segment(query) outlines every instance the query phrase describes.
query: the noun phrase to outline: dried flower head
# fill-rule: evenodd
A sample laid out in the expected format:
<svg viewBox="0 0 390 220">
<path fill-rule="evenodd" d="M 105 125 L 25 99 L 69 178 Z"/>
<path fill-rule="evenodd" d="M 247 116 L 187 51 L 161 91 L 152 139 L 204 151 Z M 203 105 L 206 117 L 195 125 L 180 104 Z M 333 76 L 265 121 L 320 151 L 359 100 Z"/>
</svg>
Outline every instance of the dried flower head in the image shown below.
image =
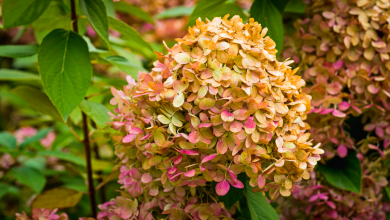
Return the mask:
<svg viewBox="0 0 390 220">
<path fill-rule="evenodd" d="M 112 88 L 113 98 L 110 103 L 118 106 L 112 116 L 112 127 L 120 132 L 112 137 L 116 142 L 116 153 L 121 161 L 119 181 L 123 186 L 122 197 L 117 197 L 114 212 L 123 218 L 137 216 L 141 219 L 149 219 L 161 215 L 169 215 L 169 219 L 185 219 L 189 217 L 196 219 L 203 219 L 225 217 L 230 220 L 234 209 L 227 210 L 222 202 L 219 202 L 217 195 L 225 195 L 230 187 L 243 188 L 245 183 L 238 180 L 237 175 L 244 172 L 248 176 L 250 185 L 259 190 L 269 190 L 272 200 L 280 195 L 289 196 L 296 183 L 310 177 L 310 173 L 324 151 L 317 144 L 314 148 L 306 130 L 311 127 L 304 122 L 310 109 L 311 97 L 301 91 L 306 82 L 295 74 L 298 69 L 292 70 L 289 66 L 293 61 L 278 62 L 275 55 L 277 51 L 273 40 L 265 36 L 268 31 L 252 19 L 246 25 L 238 15 L 228 20 L 229 14 L 223 18 L 218 17 L 205 23 L 198 19 L 195 26 L 188 29 L 188 34 L 173 47 L 168 49 L 168 55 L 156 52 L 158 58 L 151 73 L 140 73 L 136 82 L 128 76 L 129 84 L 120 91 Z M 215 189 L 211 189 L 213 181 L 217 182 Z"/>
</svg>

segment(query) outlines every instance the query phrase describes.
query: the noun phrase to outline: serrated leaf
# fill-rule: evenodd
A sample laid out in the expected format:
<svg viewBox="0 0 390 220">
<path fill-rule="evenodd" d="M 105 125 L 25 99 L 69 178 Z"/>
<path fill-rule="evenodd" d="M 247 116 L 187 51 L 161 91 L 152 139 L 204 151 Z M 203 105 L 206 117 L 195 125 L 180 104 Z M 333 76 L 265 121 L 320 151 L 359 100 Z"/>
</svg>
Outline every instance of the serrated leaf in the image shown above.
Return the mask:
<svg viewBox="0 0 390 220">
<path fill-rule="evenodd" d="M 102 38 L 107 47 L 110 47 L 109 41 L 108 24 L 107 13 L 104 2 L 101 1 L 103 0 L 80 0 L 80 7 L 83 12 L 86 16 L 89 22 L 100 38 Z"/>
<path fill-rule="evenodd" d="M 155 16 L 156 19 L 161 19 L 177 17 L 183 16 L 187 16 L 191 14 L 194 10 L 194 7 L 177 6 L 177 7 L 167 9 L 163 11 Z"/>
<path fill-rule="evenodd" d="M 115 10 L 129 14 L 134 16 L 142 20 L 150 23 L 153 24 L 155 23 L 153 19 L 147 12 L 140 8 L 136 6 L 126 3 L 127 2 L 117 1 L 119 2 L 114 2 L 113 5 Z"/>
<path fill-rule="evenodd" d="M 40 80 L 40 79 L 39 75 L 22 71 L 10 69 L 0 69 L 0 81 L 3 80 L 17 81 L 34 80 Z"/>
<path fill-rule="evenodd" d="M 341 158 L 337 157 L 329 161 L 327 161 L 326 165 L 319 163 L 318 166 L 318 171 L 324 175 L 329 184 L 333 185 L 333 186 L 341 189 L 350 191 L 352 192 L 361 193 L 362 179 L 362 173 L 360 160 L 356 157 L 356 153 L 349 152 L 345 158 Z"/>
<path fill-rule="evenodd" d="M 63 122 L 63 120 L 61 116 L 46 94 L 34 88 L 26 86 L 19 86 L 12 90 L 13 94 L 14 93 L 28 103 L 31 107 L 44 114 L 50 116 L 55 120 Z"/>
<path fill-rule="evenodd" d="M 32 208 L 46 208 L 50 209 L 59 208 L 67 208 L 76 206 L 79 202 L 83 194 L 75 190 L 64 188 L 55 188 L 53 189 L 47 190 L 41 194 L 36 197 L 31 204 Z"/>
<path fill-rule="evenodd" d="M 107 123 L 111 121 L 108 112 L 110 112 L 110 110 L 102 104 L 85 100 L 83 100 L 80 104 L 79 106 L 81 110 L 87 114 L 97 125 L 99 128 L 103 128 L 107 126 L 106 122 Z"/>
<path fill-rule="evenodd" d="M 38 63 L 39 65 L 41 78 L 44 86 L 49 97 L 58 110 L 65 122 L 69 115 L 79 104 L 83 99 L 86 94 L 92 79 L 92 67 L 90 60 L 88 48 L 87 44 L 80 35 L 73 32 L 60 29 L 56 29 L 44 38 L 38 53 Z"/>
<path fill-rule="evenodd" d="M 111 17 L 108 17 L 109 27 L 117 31 L 127 40 L 131 43 L 131 48 L 140 52 L 145 51 L 147 56 L 155 58 L 156 57 L 153 49 L 150 44 L 145 41 L 137 31 L 123 22 Z"/>
<path fill-rule="evenodd" d="M 109 56 L 104 58 L 103 59 L 112 64 L 118 67 L 129 75 L 136 79 L 138 78 L 138 72 L 141 71 L 148 71 L 142 67 L 132 63 L 130 61 L 123 57 L 119 56 Z"/>
<path fill-rule="evenodd" d="M 10 171 L 18 182 L 29 187 L 36 193 L 40 193 L 44 187 L 46 183 L 46 179 L 45 179 L 44 175 L 35 169 L 30 167 L 15 167 L 10 170 Z"/>
<path fill-rule="evenodd" d="M 0 147 L 5 147 L 9 149 L 15 149 L 17 142 L 16 138 L 10 133 L 6 131 L 2 132 L 0 132 Z"/>
<path fill-rule="evenodd" d="M 42 151 L 37 153 L 38 156 L 42 156 L 49 157 L 47 156 L 54 157 L 55 157 L 61 160 L 67 161 L 73 163 L 77 165 L 84 166 L 86 166 L 85 160 L 81 158 L 74 155 L 59 151 Z"/>
<path fill-rule="evenodd" d="M 20 145 L 20 149 L 23 149 L 30 144 L 38 141 L 42 139 L 47 136 L 47 134 L 53 129 L 51 128 L 45 128 L 47 129 L 42 129 L 40 130 L 34 135 L 30 137 L 25 139 Z"/>
<path fill-rule="evenodd" d="M 5 57 L 17 58 L 24 57 L 28 57 L 33 55 L 37 53 L 38 51 L 39 46 L 37 45 L 4 45 L 0 46 L 0 56 Z"/>
<path fill-rule="evenodd" d="M 261 24 L 263 28 L 267 27 L 268 29 L 267 35 L 276 43 L 276 49 L 280 52 L 282 48 L 283 44 L 284 31 L 283 27 L 283 23 L 282 16 L 279 10 L 268 0 L 255 0 L 250 9 L 250 16 L 254 18 L 255 20 Z"/>
<path fill-rule="evenodd" d="M 247 17 L 243 11 L 241 7 L 240 7 L 234 3 L 229 3 L 228 4 L 226 0 L 216 0 L 212 1 L 206 0 L 201 0 L 197 2 L 194 10 L 190 16 L 188 23 L 187 22 L 187 27 L 195 24 L 197 19 L 201 18 L 204 22 L 206 17 L 210 20 L 211 20 L 215 17 L 222 17 L 226 15 L 226 14 L 230 14 L 230 17 L 233 17 L 235 15 L 239 15 L 244 21 L 247 20 Z"/>
<path fill-rule="evenodd" d="M 2 17 L 4 24 L 4 28 L 9 28 L 29 24 L 35 21 L 46 9 L 50 5 L 51 0 L 4 0 L 2 3 Z"/>
<path fill-rule="evenodd" d="M 246 189 L 247 201 L 252 220 L 279 220 L 279 219 L 278 215 L 274 209 L 269 203 L 261 192 L 255 192 L 257 193 L 252 192 L 253 187 L 250 186 L 248 181 L 245 186 Z"/>
</svg>

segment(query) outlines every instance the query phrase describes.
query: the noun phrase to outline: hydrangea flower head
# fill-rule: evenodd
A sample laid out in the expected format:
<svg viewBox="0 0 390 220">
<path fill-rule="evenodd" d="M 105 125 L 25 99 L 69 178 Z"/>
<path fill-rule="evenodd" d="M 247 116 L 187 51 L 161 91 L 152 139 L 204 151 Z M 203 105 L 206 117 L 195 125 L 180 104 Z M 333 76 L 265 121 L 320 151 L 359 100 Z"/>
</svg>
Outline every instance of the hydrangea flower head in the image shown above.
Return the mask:
<svg viewBox="0 0 390 220">
<path fill-rule="evenodd" d="M 204 22 L 197 20 L 196 25 L 188 29 L 188 34 L 183 38 L 177 40 L 177 44 L 171 48 L 167 47 L 168 55 L 156 52 L 158 59 L 150 73 L 142 72 L 138 75 L 138 82 L 128 79 L 129 84 L 121 92 L 112 87 L 114 97 L 110 102 L 118 107 L 112 115 L 112 127 L 120 132 L 112 138 L 116 141 L 116 153 L 120 160 L 120 172 L 119 181 L 124 191 L 112 206 L 117 208 L 105 208 L 104 216 L 113 215 L 128 218 L 136 216 L 142 219 L 169 215 L 169 219 L 203 219 L 225 217 L 230 220 L 234 210 L 227 210 L 223 203 L 218 200 L 218 195 L 222 196 L 229 192 L 230 187 L 243 188 L 245 183 L 236 178 L 238 174 L 245 173 L 249 180 L 249 184 L 259 190 L 269 190 L 272 199 L 280 195 L 289 196 L 296 183 L 310 177 L 309 171 L 313 169 L 323 152 L 318 145 L 314 146 L 306 130 L 311 127 L 304 122 L 310 109 L 311 97 L 301 91 L 306 82 L 295 74 L 298 69 L 290 69 L 291 60 L 280 62 L 276 60 L 275 42 L 266 35 L 268 29 L 251 19 L 245 25 L 239 16 L 234 16 L 229 21 L 229 14 L 223 18 L 218 17 Z M 216 187 L 212 187 L 212 182 L 217 182 Z"/>
</svg>

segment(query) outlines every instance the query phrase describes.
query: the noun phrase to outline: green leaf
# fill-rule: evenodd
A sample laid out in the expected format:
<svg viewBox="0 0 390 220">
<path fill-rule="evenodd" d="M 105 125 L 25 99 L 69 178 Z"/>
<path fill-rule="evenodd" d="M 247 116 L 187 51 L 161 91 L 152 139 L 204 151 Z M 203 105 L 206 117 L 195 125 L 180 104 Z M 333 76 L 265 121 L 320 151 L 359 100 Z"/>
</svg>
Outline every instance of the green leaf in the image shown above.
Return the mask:
<svg viewBox="0 0 390 220">
<path fill-rule="evenodd" d="M 107 10 L 107 15 L 111 17 L 115 17 L 115 12 L 113 6 L 113 1 L 111 0 L 103 0 L 104 5 L 105 3 L 106 12 Z"/>
<path fill-rule="evenodd" d="M 15 167 L 10 170 L 10 171 L 18 182 L 29 187 L 36 193 L 40 193 L 44 187 L 46 183 L 46 179 L 45 179 L 44 175 L 35 169 L 30 167 Z"/>
<path fill-rule="evenodd" d="M 268 0 L 256 0 L 252 5 L 250 10 L 250 14 L 255 20 L 261 24 L 263 28 L 267 27 L 268 29 L 267 35 L 276 43 L 276 48 L 279 52 L 282 50 L 284 33 L 283 25 L 282 16 L 278 9 Z"/>
<path fill-rule="evenodd" d="M 227 3 L 226 0 L 216 0 L 212 1 L 208 0 L 201 0 L 197 2 L 197 3 L 194 10 L 190 16 L 189 20 L 186 27 L 195 25 L 197 18 L 201 18 L 204 22 L 206 17 L 210 20 L 211 20 L 215 17 L 223 17 L 227 14 L 230 14 L 230 17 L 233 17 L 235 15 L 239 15 L 244 21 L 247 20 L 247 17 L 243 11 L 242 8 L 237 5 L 233 3 Z"/>
<path fill-rule="evenodd" d="M 40 80 L 40 77 L 36 74 L 26 72 L 17 70 L 9 69 L 0 69 L 0 80 L 20 81 L 31 80 Z"/>
<path fill-rule="evenodd" d="M 56 29 L 44 38 L 38 53 L 38 64 L 40 69 L 40 73 L 43 84 L 50 99 L 59 111 L 65 122 L 69 115 L 79 104 L 83 99 L 86 94 L 92 79 L 92 67 L 90 60 L 88 48 L 87 44 L 80 35 L 73 32 L 60 29 Z"/>
<path fill-rule="evenodd" d="M 134 49 L 140 51 L 145 51 L 147 56 L 155 58 L 156 57 L 152 48 L 150 44 L 145 41 L 136 30 L 129 26 L 125 23 L 114 18 L 110 17 L 108 17 L 109 25 L 111 28 L 117 31 L 126 39 L 131 42 L 132 49 Z"/>
<path fill-rule="evenodd" d="M 356 153 L 350 152 L 345 158 L 341 158 L 337 157 L 329 161 L 327 161 L 326 165 L 319 163 L 318 166 L 318 171 L 323 174 L 328 182 L 335 187 L 345 190 L 351 191 L 352 192 L 361 193 L 362 179 L 362 173 L 360 160 L 356 157 Z"/>
<path fill-rule="evenodd" d="M 15 149 L 16 145 L 17 145 L 17 141 L 16 139 L 11 133 L 4 131 L 5 132 L 0 132 L 0 146 L 1 146 L 5 147 L 9 149 Z"/>
<path fill-rule="evenodd" d="M 61 208 L 67 208 L 76 206 L 79 202 L 83 194 L 75 190 L 66 188 L 55 188 L 53 189 L 47 190 L 41 194 L 36 197 L 31 204 L 32 208 L 46 208 L 50 209 Z"/>
<path fill-rule="evenodd" d="M 37 153 L 38 156 L 43 156 L 48 157 L 46 156 L 55 157 L 59 159 L 73 163 L 77 165 L 84 166 L 85 168 L 86 164 L 83 158 L 81 158 L 74 155 L 59 151 L 42 151 Z"/>
<path fill-rule="evenodd" d="M 230 189 L 226 195 L 222 196 L 218 196 L 221 202 L 222 201 L 224 203 L 228 211 L 237 201 L 239 201 L 244 194 L 245 187 L 243 188 L 236 188 L 232 186 L 231 185 Z M 246 183 L 247 176 L 246 173 L 242 173 L 238 175 L 238 178 L 242 183 Z M 216 182 L 212 182 L 214 183 L 214 187 L 215 189 Z"/>
<path fill-rule="evenodd" d="M 0 56 L 5 57 L 18 58 L 22 57 L 26 57 L 31 56 L 37 53 L 38 51 L 39 46 L 37 45 L 4 45 L 0 46 Z"/>
<path fill-rule="evenodd" d="M 50 5 L 51 0 L 4 0 L 2 4 L 2 16 L 4 24 L 4 28 L 9 28 L 29 24 L 36 20 L 46 9 Z"/>
<path fill-rule="evenodd" d="M 134 16 L 142 20 L 150 23 L 153 24 L 155 23 L 152 17 L 146 12 L 142 9 L 136 6 L 126 3 L 127 2 L 117 1 L 119 2 L 114 2 L 113 5 L 115 10 L 129 14 Z"/>
<path fill-rule="evenodd" d="M 187 16 L 191 14 L 194 10 L 194 7 L 176 6 L 178 7 L 170 8 L 168 9 L 163 11 L 155 16 L 156 19 L 175 18 L 173 17 Z"/>
<path fill-rule="evenodd" d="M 110 110 L 102 104 L 85 100 L 83 100 L 80 104 L 79 106 L 81 110 L 89 116 L 96 124 L 99 128 L 103 128 L 107 126 L 107 124 L 106 123 L 111 121 L 108 112 L 110 112 Z"/>
<path fill-rule="evenodd" d="M 61 1 L 52 1 L 47 9 L 36 21 L 31 24 L 34 30 L 34 34 L 37 41 L 40 45 L 45 36 L 51 32 L 52 30 L 60 28 L 65 29 L 69 29 L 71 26 L 71 20 L 70 15 L 67 11 L 68 9 L 64 7 L 64 3 Z M 87 20 L 85 19 L 77 19 L 79 20 Z M 78 22 L 80 25 L 80 21 Z"/>
<path fill-rule="evenodd" d="M 89 22 L 99 36 L 99 37 L 103 39 L 104 43 L 109 47 L 109 40 L 108 25 L 107 12 L 105 6 L 105 4 L 100 0 L 80 0 L 80 7 L 83 12 L 86 16 Z"/>
<path fill-rule="evenodd" d="M 18 190 L 15 186 L 11 186 L 7 184 L 3 183 L 0 183 L 0 200 L 5 194 L 10 193 L 14 193 L 18 191 Z"/>
<path fill-rule="evenodd" d="M 196 22 L 196 21 L 199 17 L 203 19 L 202 20 L 207 17 L 213 13 L 214 13 L 219 10 L 218 9 L 222 7 L 227 0 L 212 0 L 214 1 L 206 0 L 201 0 L 197 2 L 194 9 L 189 18 L 189 20 L 187 24 L 187 26 L 193 26 Z"/>
<path fill-rule="evenodd" d="M 249 180 L 246 184 L 246 192 L 248 205 L 250 212 L 252 220 L 279 220 L 279 219 L 278 215 L 274 209 L 268 202 L 262 193 L 263 192 L 258 192 L 256 193 L 252 192 L 252 188 L 254 188 L 249 185 Z"/>
<path fill-rule="evenodd" d="M 58 111 L 52 103 L 46 94 L 34 88 L 27 86 L 19 86 L 12 90 L 13 94 L 14 93 L 28 103 L 31 107 L 44 114 L 47 115 L 51 116 L 53 120 L 55 120 L 63 122 L 62 118 Z"/>
<path fill-rule="evenodd" d="M 290 0 L 273 0 L 271 1 L 270 2 L 280 11 L 278 12 L 283 13 L 286 7 Z"/>
<path fill-rule="evenodd" d="M 290 0 L 287 5 L 284 11 L 286 12 L 295 13 L 305 13 L 306 7 L 307 5 L 302 2 L 302 0 Z"/>
<path fill-rule="evenodd" d="M 42 139 L 47 136 L 47 134 L 53 129 L 51 128 L 45 128 L 47 129 L 42 129 L 38 131 L 35 135 L 26 139 L 21 143 L 19 147 L 22 149 L 23 149 L 30 144 L 38 141 Z"/>
<path fill-rule="evenodd" d="M 125 58 L 120 56 L 110 56 L 103 58 L 103 59 L 112 64 L 118 67 L 129 75 L 136 79 L 138 78 L 138 72 L 141 71 L 148 71 L 142 67 L 132 63 Z"/>
</svg>

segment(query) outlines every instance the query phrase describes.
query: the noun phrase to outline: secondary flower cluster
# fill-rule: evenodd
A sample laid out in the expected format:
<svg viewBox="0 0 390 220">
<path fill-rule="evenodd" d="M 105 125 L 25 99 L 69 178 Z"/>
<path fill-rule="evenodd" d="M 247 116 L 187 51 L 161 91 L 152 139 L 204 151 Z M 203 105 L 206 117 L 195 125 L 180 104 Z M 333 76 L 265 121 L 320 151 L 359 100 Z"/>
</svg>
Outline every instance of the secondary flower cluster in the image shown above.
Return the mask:
<svg viewBox="0 0 390 220">
<path fill-rule="evenodd" d="M 350 1 L 308 0 L 307 11 L 308 19 L 295 21 L 296 32 L 292 38 L 287 38 L 286 44 L 289 48 L 285 50 L 284 57 L 291 57 L 300 64 L 304 80 L 309 84 L 305 91 L 313 97 L 312 103 L 313 107 L 312 112 L 316 121 L 320 121 L 321 125 L 315 126 L 315 138 L 322 141 L 323 147 L 327 149 L 325 157 L 331 158 L 335 153 L 344 158 L 347 149 L 354 149 L 354 144 L 350 137 L 362 125 L 351 128 L 346 133 L 344 123 L 346 118 L 362 116 L 363 120 L 364 131 L 368 132 L 376 138 L 370 141 L 370 149 L 379 149 L 387 148 L 390 143 L 390 81 L 390 59 L 389 55 L 390 49 L 389 39 L 390 19 L 390 3 L 382 0 L 366 1 L 368 0 Z M 311 120 L 309 116 L 309 124 Z"/>
<path fill-rule="evenodd" d="M 286 42 L 287 49 L 283 52 L 284 57 L 292 57 L 295 61 L 300 62 L 303 78 L 308 84 L 304 91 L 313 97 L 312 103 L 314 107 L 308 116 L 307 122 L 312 125 L 311 132 L 315 141 L 320 141 L 325 149 L 324 158 L 328 159 L 337 155 L 342 158 L 347 155 L 349 149 L 358 150 L 364 173 L 362 195 L 336 189 L 323 181 L 321 175 L 301 192 L 296 192 L 296 199 L 287 202 L 297 204 L 308 210 L 284 210 L 283 216 L 287 219 L 298 219 L 300 215 L 305 220 L 309 214 L 313 219 L 384 219 L 384 211 L 389 212 L 388 204 L 382 202 L 383 189 L 387 184 L 388 171 L 378 171 L 378 167 L 383 167 L 387 149 L 390 143 L 390 92 L 390 71 L 389 46 L 390 2 L 378 0 L 370 1 L 365 0 L 351 1 L 311 0 L 307 2 L 307 19 L 295 21 L 296 31 L 292 38 L 286 37 Z M 286 206 L 284 202 L 280 207 Z"/>
<path fill-rule="evenodd" d="M 272 199 L 276 199 L 278 195 L 289 196 L 296 183 L 303 179 L 308 179 L 323 150 L 319 148 L 319 144 L 313 147 L 306 130 L 311 127 L 304 122 L 310 109 L 311 97 L 301 91 L 306 82 L 295 74 L 298 69 L 292 70 L 289 66 L 293 61 L 277 62 L 275 55 L 277 51 L 273 40 L 265 36 L 268 31 L 252 19 L 246 25 L 238 15 L 228 20 L 228 15 L 223 18 L 218 17 L 205 23 L 198 20 L 195 27 L 190 27 L 187 35 L 172 48 L 167 48 L 169 54 L 156 53 L 158 58 L 151 73 L 139 73 L 137 84 L 132 78 L 128 76 L 128 84 L 122 91 L 112 88 L 113 98 L 110 103 L 118 106 L 112 116 L 112 127 L 120 132 L 112 136 L 116 143 L 116 153 L 120 161 L 119 167 L 120 171 L 119 182 L 123 188 L 122 196 L 102 206 L 104 212 L 100 213 L 100 219 L 125 218 L 137 217 L 144 220 L 168 214 L 170 219 L 206 219 L 210 217 L 230 219 L 235 209 L 227 210 L 222 202 L 219 202 L 217 195 L 225 195 L 230 187 L 243 188 L 245 184 L 236 178 L 239 173 L 245 172 L 250 179 L 249 183 L 258 190 L 269 190 Z M 214 192 L 212 181 L 217 182 Z"/>
<path fill-rule="evenodd" d="M 23 210 L 22 214 L 17 213 L 16 216 L 16 220 L 31 220 L 29 219 L 35 220 L 39 220 L 43 219 L 48 220 L 67 220 L 69 219 L 67 214 L 65 213 L 61 213 L 60 215 L 56 214 L 56 213 L 58 209 L 51 210 L 49 209 L 41 208 L 43 209 L 34 208 L 32 211 L 32 218 L 30 218 Z"/>
<path fill-rule="evenodd" d="M 363 168 L 362 191 L 361 195 L 355 193 L 337 189 L 327 186 L 321 178 L 321 176 L 316 176 L 313 171 L 312 178 L 308 183 L 303 190 L 295 190 L 289 200 L 283 199 L 279 201 L 281 209 L 281 220 L 294 219 L 294 220 L 307 219 L 371 219 L 382 220 L 386 219 L 386 212 L 390 212 L 390 204 L 381 201 L 383 194 L 383 189 L 387 186 L 388 182 L 385 177 L 388 173 L 388 169 L 384 166 L 382 157 L 367 158 L 360 153 L 358 155 L 362 163 Z"/>
</svg>

